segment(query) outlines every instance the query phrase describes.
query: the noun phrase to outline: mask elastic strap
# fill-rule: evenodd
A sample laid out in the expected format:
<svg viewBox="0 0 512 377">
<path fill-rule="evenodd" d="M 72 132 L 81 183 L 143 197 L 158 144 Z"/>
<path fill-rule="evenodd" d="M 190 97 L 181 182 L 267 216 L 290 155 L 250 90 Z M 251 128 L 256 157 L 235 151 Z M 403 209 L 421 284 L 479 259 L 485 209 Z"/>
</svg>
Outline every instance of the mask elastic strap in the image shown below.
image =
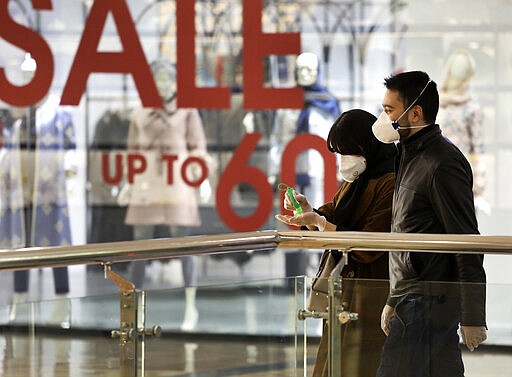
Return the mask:
<svg viewBox="0 0 512 377">
<path fill-rule="evenodd" d="M 403 128 L 399 127 L 396 129 L 411 129 L 424 128 L 430 125 L 431 124 L 426 124 L 428 125 L 416 126 L 407 127 Z"/>
<path fill-rule="evenodd" d="M 421 96 L 424 93 L 428 86 L 432 81 L 431 79 L 430 79 L 420 93 L 412 103 L 408 107 L 399 117 L 398 119 L 392 122 L 393 127 L 396 131 L 397 130 L 399 129 L 399 125 L 398 122 L 402 117 L 405 114 L 414 106 Z M 407 127 L 410 128 L 420 128 L 425 126 L 418 126 L 416 127 Z"/>
</svg>

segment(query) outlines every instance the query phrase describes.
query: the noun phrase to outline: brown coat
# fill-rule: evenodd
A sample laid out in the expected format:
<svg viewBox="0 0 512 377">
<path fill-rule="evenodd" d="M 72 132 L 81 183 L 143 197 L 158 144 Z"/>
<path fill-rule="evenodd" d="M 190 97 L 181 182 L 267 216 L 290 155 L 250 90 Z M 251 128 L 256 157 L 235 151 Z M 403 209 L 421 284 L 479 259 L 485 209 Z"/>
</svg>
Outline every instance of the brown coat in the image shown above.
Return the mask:
<svg viewBox="0 0 512 377">
<path fill-rule="evenodd" d="M 359 319 L 344 325 L 335 324 L 341 333 L 342 345 L 334 350 L 336 358 L 341 360 L 342 376 L 374 377 L 380 360 L 380 353 L 385 337 L 380 328 L 380 313 L 385 304 L 388 292 L 388 256 L 386 252 L 349 252 L 349 260 L 342 273 L 343 278 L 343 305 L 348 311 L 358 313 Z M 352 217 L 350 227 L 352 231 L 386 232 L 390 231 L 391 221 L 391 210 L 395 173 L 388 173 L 378 178 L 369 180 L 368 184 Z M 328 376 L 328 334 L 329 328 L 324 320 L 324 329 L 317 355 L 313 376 Z M 344 183 L 334 197 L 332 202 L 326 204 L 319 208 L 319 212 L 325 215 L 327 220 L 334 223 L 334 213 L 337 205 L 341 202 L 349 187 L 350 183 Z M 325 258 L 332 251 L 327 250 L 321 258 Z M 359 279 L 381 279 L 373 281 Z"/>
<path fill-rule="evenodd" d="M 350 230 L 356 231 L 379 232 L 389 232 L 391 225 L 391 209 L 394 184 L 394 173 L 388 173 L 378 178 L 369 180 L 366 188 L 352 217 L 350 225 Z M 388 278 L 388 271 L 387 262 L 374 264 L 373 262 L 379 261 L 385 252 L 361 252 L 355 251 L 350 253 L 349 263 L 349 267 L 344 269 L 343 276 L 347 277 L 362 278 Z M 327 203 L 319 208 L 319 211 L 326 216 L 327 220 L 334 223 L 334 213 L 337 205 L 342 201 L 344 196 L 350 187 L 350 183 L 345 182 L 335 195 L 332 202 Z"/>
</svg>

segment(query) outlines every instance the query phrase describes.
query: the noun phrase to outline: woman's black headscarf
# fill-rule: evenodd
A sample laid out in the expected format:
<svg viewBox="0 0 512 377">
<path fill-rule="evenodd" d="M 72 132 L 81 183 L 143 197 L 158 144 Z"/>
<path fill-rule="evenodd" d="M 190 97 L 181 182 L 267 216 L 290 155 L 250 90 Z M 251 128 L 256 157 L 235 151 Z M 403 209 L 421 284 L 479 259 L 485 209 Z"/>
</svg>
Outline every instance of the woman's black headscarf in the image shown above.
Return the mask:
<svg viewBox="0 0 512 377">
<path fill-rule="evenodd" d="M 394 164 L 397 151 L 394 144 L 386 144 L 377 140 L 373 134 L 372 127 L 377 118 L 369 112 L 359 109 L 354 109 L 342 113 L 334 123 L 329 133 L 327 141 L 327 145 L 330 151 L 345 155 L 360 155 L 365 157 L 367 164 L 366 170 L 353 182 L 341 201 L 336 207 L 335 216 L 335 222 L 337 225 L 337 230 L 345 230 L 349 229 L 350 220 L 367 185 L 369 179 L 376 178 L 390 172 L 394 172 Z"/>
</svg>

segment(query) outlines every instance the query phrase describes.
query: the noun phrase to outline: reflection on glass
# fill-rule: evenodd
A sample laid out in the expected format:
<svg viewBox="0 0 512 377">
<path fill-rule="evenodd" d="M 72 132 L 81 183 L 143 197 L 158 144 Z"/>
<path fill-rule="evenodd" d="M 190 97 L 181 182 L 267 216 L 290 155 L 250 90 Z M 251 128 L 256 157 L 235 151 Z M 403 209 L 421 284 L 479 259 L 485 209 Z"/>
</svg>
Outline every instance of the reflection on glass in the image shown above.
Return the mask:
<svg viewBox="0 0 512 377">
<path fill-rule="evenodd" d="M 294 279 L 278 279 L 197 287 L 197 302 L 200 318 L 195 331 L 185 332 L 180 329 L 185 308 L 185 293 L 184 288 L 147 291 L 145 328 L 160 325 L 163 331 L 161 338 L 148 335 L 144 337 L 145 356 L 144 363 L 146 374 L 159 374 L 216 373 L 220 375 L 274 375 L 284 376 L 311 375 L 319 347 L 318 319 L 307 319 L 303 322 L 289 322 L 306 305 L 302 278 Z M 33 302 L 20 307 L 20 315 L 15 323 L 7 323 L 7 310 L 1 310 L 0 370 L 3 377 L 40 375 L 53 377 L 70 376 L 77 377 L 108 372 L 118 373 L 120 366 L 119 339 L 111 338 L 110 332 L 119 328 L 119 295 L 114 294 L 67 300 L 70 312 L 70 329 L 64 329 L 48 320 L 56 301 Z M 346 374 L 353 376 L 366 376 L 376 357 L 380 357 L 379 347 L 381 335 L 373 332 L 380 324 L 380 312 L 371 312 L 373 298 L 387 293 L 387 288 L 375 280 L 346 280 L 342 301 L 344 310 L 358 314 L 358 319 L 342 325 L 339 321 L 330 328 L 340 340 L 333 352 L 333 359 Z M 512 306 L 509 297 L 510 286 L 506 285 L 487 284 L 488 296 L 498 304 L 488 306 L 489 338 L 474 353 L 460 345 L 467 376 L 509 377 L 512 358 L 509 348 L 495 345 L 512 344 L 508 329 Z M 458 287 L 447 285 L 447 294 Z M 97 284 L 90 280 L 88 284 Z"/>
<path fill-rule="evenodd" d="M 335 342 L 331 343 L 331 370 L 341 375 L 368 376 L 375 376 L 378 368 L 381 375 L 394 375 L 396 369 L 388 369 L 388 360 L 382 358 L 384 348 L 388 347 L 393 363 L 408 359 L 409 365 L 415 365 L 428 376 L 436 375 L 432 368 L 437 365 L 439 370 L 447 371 L 447 365 L 457 365 L 461 354 L 467 375 L 492 375 L 501 376 L 501 363 L 511 362 L 508 349 L 503 349 L 498 352 L 491 345 L 504 342 L 502 331 L 490 330 L 488 339 L 473 352 L 468 349 L 460 332 L 460 317 L 461 299 L 467 299 L 468 294 L 487 289 L 489 297 L 498 295 L 505 287 L 472 283 L 438 283 L 424 282 L 418 287 L 422 289 L 415 296 L 408 296 L 395 307 L 395 316 L 391 326 L 401 326 L 402 330 L 398 334 L 396 347 L 391 335 L 386 338 L 381 329 L 381 313 L 388 291 L 387 282 L 367 280 L 343 279 L 332 286 L 331 305 L 329 309 L 335 313 L 329 335 Z M 430 339 L 434 336 L 456 336 L 459 347 L 451 353 L 446 349 L 445 342 L 430 343 Z M 491 354 L 495 355 L 499 362 L 495 369 L 484 371 L 477 361 Z M 498 318 L 504 317 L 489 306 L 488 311 L 495 314 L 489 316 L 488 326 L 490 322 L 499 324 Z M 325 350 L 322 354 L 322 341 L 317 358 L 327 358 L 329 354 Z M 407 352 L 422 346 L 426 352 Z M 347 314 L 356 314 L 346 322 Z M 505 307 L 500 304 L 499 313 Z M 325 371 L 316 375 L 327 375 Z M 440 360 L 444 365 L 436 364 Z"/>
</svg>

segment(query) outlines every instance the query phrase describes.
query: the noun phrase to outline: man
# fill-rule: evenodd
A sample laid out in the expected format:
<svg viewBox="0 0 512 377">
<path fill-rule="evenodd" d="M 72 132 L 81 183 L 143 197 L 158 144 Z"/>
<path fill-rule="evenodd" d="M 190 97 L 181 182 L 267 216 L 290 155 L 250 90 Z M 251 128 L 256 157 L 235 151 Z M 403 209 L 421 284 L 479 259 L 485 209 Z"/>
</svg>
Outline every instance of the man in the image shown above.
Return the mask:
<svg viewBox="0 0 512 377">
<path fill-rule="evenodd" d="M 486 338 L 485 311 L 485 273 L 483 267 L 483 254 L 464 254 L 400 252 L 390 254 L 390 294 L 381 316 L 381 328 L 387 336 L 377 376 L 382 377 L 396 376 L 405 377 L 464 377 L 464 370 L 457 331 L 459 324 L 463 342 L 471 352 Z M 373 126 L 373 132 L 378 139 L 387 143 L 398 141 L 399 152 L 393 201 L 392 232 L 450 234 L 478 234 L 472 191 L 472 173 L 470 165 L 458 148 L 442 136 L 440 128 L 435 122 L 439 106 L 439 96 L 436 84 L 425 72 L 412 71 L 398 74 L 385 79 L 386 92 L 383 101 L 383 112 Z"/>
</svg>

